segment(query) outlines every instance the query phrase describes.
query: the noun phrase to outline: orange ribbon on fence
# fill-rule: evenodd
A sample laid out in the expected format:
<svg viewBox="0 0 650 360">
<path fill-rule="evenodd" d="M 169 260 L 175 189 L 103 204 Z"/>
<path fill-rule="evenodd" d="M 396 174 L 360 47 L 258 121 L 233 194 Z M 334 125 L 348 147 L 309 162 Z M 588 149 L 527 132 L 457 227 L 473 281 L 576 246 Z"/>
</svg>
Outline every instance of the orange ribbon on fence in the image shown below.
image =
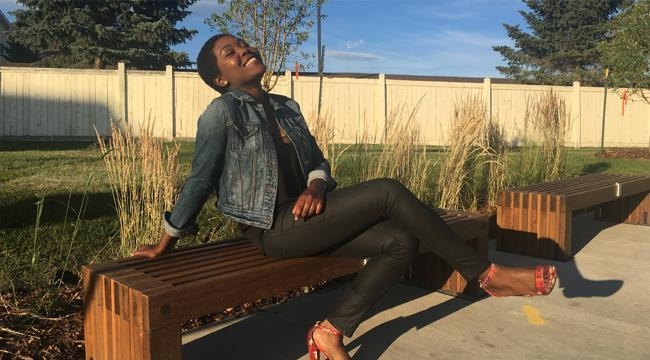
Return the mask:
<svg viewBox="0 0 650 360">
<path fill-rule="evenodd" d="M 628 91 L 629 90 L 625 89 L 622 95 L 622 116 L 624 116 L 625 111 L 625 107 L 627 103 L 628 99 Z"/>
</svg>

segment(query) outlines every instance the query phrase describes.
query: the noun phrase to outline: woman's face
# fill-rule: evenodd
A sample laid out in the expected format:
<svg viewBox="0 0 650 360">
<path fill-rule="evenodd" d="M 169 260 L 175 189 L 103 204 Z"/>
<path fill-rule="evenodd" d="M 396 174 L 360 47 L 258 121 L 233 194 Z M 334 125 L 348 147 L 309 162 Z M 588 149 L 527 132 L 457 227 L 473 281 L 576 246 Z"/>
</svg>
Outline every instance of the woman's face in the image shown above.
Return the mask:
<svg viewBox="0 0 650 360">
<path fill-rule="evenodd" d="M 217 60 L 217 65 L 221 73 L 215 80 L 216 84 L 220 86 L 227 86 L 240 87 L 248 85 L 259 85 L 260 82 L 266 70 L 266 66 L 263 63 L 257 49 L 249 46 L 244 40 L 231 36 L 225 36 L 218 39 L 215 43 L 213 49 L 214 56 Z"/>
</svg>

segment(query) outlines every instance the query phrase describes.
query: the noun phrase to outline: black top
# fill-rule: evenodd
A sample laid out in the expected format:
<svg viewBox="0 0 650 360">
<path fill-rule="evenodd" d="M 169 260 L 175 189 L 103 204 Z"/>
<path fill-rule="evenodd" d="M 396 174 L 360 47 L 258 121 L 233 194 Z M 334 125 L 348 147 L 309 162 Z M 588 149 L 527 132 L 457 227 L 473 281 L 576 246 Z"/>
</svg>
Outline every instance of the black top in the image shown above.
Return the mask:
<svg viewBox="0 0 650 360">
<path fill-rule="evenodd" d="M 306 188 L 306 182 L 294 147 L 284 129 L 278 125 L 274 116 L 274 111 L 269 106 L 265 106 L 266 117 L 268 126 L 273 138 L 277 154 L 278 164 L 278 186 L 275 206 L 275 210 L 282 206 L 286 205 L 295 201 Z M 263 229 L 240 223 L 238 225 L 241 233 L 247 238 L 255 243 L 259 244 Z"/>
</svg>

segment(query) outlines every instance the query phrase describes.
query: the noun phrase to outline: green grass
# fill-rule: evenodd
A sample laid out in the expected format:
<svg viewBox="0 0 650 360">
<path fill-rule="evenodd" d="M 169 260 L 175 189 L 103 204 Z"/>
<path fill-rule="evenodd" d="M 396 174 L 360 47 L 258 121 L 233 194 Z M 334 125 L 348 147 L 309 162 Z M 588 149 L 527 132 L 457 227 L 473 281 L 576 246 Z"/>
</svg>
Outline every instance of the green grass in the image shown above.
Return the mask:
<svg viewBox="0 0 650 360">
<path fill-rule="evenodd" d="M 632 175 L 639 175 L 650 176 L 650 160 L 646 159 L 604 159 L 596 156 L 600 149 L 598 148 L 590 149 L 574 149 L 569 152 L 567 167 L 568 174 L 575 175 L 597 173 L 606 173 Z"/>
<path fill-rule="evenodd" d="M 90 143 L 65 144 L 61 143 L 3 142 L 0 146 L 0 258 L 0 292 L 26 288 L 54 286 L 55 274 L 65 270 L 77 273 L 81 265 L 94 261 L 101 261 L 115 258 L 119 242 L 117 238 L 117 220 L 109 185 L 99 151 L 95 145 Z M 603 159 L 596 157 L 597 149 L 570 149 L 568 158 L 567 173 L 572 176 L 581 174 L 602 172 L 625 174 L 650 175 L 650 160 L 618 159 Z M 182 240 L 180 246 L 195 244 L 201 241 L 215 226 L 218 217 L 212 197 L 204 208 L 198 220 L 203 232 L 196 237 Z M 354 161 L 349 157 L 355 152 L 350 150 L 343 156 L 338 170 L 337 179 L 342 186 L 350 185 L 353 181 Z M 192 142 L 183 142 L 181 148 L 182 173 L 188 175 L 194 147 Z M 431 148 L 428 152 L 433 164 L 438 164 L 443 153 L 437 148 Z M 36 225 L 37 202 L 44 197 L 44 201 L 38 229 Z M 373 156 L 380 151 L 375 145 L 371 150 Z M 432 167 L 433 174 L 437 171 L 437 165 Z M 87 203 L 84 211 L 83 202 Z"/>
</svg>

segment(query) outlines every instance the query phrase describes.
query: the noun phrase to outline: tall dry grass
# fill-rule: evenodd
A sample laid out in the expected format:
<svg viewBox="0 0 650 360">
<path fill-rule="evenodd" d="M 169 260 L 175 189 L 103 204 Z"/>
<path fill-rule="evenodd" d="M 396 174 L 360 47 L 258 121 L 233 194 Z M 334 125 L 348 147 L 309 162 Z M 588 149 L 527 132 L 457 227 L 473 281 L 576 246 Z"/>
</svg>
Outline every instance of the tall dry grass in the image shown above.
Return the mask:
<svg viewBox="0 0 650 360">
<path fill-rule="evenodd" d="M 422 99 L 418 103 L 411 108 L 405 105 L 398 106 L 388 115 L 384 130 L 384 135 L 382 139 L 377 138 L 377 129 L 370 125 L 365 116 L 353 144 L 340 144 L 334 143 L 336 132 L 342 130 L 336 128 L 335 122 L 329 111 L 319 117 L 312 114 L 310 124 L 310 130 L 329 161 L 332 169 L 332 174 L 336 177 L 339 167 L 345 158 L 345 175 L 350 185 L 373 179 L 386 177 L 397 179 L 422 200 L 431 203 L 434 197 L 431 160 L 427 156 L 425 146 L 420 146 L 421 140 L 421 130 L 415 119 Z"/>
<path fill-rule="evenodd" d="M 352 145 L 350 144 L 343 144 L 333 143 L 336 135 L 337 128 L 331 111 L 323 111 L 320 115 L 314 110 L 310 115 L 308 121 L 309 128 L 324 156 L 329 162 L 332 176 L 336 177 L 342 157 Z"/>
<path fill-rule="evenodd" d="M 506 180 L 505 171 L 507 164 L 507 144 L 504 138 L 503 130 L 494 122 L 489 119 L 486 106 L 481 97 L 477 95 L 463 95 L 455 100 L 450 126 L 450 131 L 444 158 L 438 177 L 438 200 L 437 205 L 443 208 L 460 209 L 473 211 L 495 204 L 497 193 L 505 186 Z"/>
<path fill-rule="evenodd" d="M 141 245 L 157 241 L 163 228 L 162 223 L 162 213 L 173 205 L 177 195 L 180 167 L 178 158 L 180 149 L 179 144 L 165 145 L 163 141 L 154 137 L 153 124 L 148 122 L 138 128 L 138 137 L 130 126 L 119 127 L 117 123 L 112 124 L 110 139 L 106 140 L 96 132 L 99 145 L 107 172 L 116 208 L 119 225 L 120 244 L 119 251 L 121 256 L 125 257 L 130 255 L 134 249 Z"/>
<path fill-rule="evenodd" d="M 502 190 L 510 186 L 508 178 L 508 171 L 510 163 L 510 148 L 504 130 L 495 119 L 490 119 L 487 130 L 487 158 L 488 160 L 486 165 L 487 169 L 486 193 L 485 197 L 486 201 L 486 206 L 492 208 L 496 207 L 498 194 Z"/>
<path fill-rule="evenodd" d="M 565 100 L 551 89 L 538 98 L 529 98 L 525 115 L 526 135 L 516 166 L 517 171 L 512 174 L 516 185 L 521 186 L 561 179 L 566 176 L 567 153 L 565 145 L 570 123 L 570 114 L 567 110 Z"/>
<path fill-rule="evenodd" d="M 421 146 L 421 130 L 415 120 L 422 98 L 421 98 L 411 110 L 405 105 L 398 106 L 388 115 L 381 150 L 375 160 L 367 163 L 366 168 L 366 180 L 385 177 L 396 179 L 408 188 L 422 201 L 432 202 L 434 193 L 431 186 L 431 162 L 426 153 L 426 146 Z"/>
</svg>

